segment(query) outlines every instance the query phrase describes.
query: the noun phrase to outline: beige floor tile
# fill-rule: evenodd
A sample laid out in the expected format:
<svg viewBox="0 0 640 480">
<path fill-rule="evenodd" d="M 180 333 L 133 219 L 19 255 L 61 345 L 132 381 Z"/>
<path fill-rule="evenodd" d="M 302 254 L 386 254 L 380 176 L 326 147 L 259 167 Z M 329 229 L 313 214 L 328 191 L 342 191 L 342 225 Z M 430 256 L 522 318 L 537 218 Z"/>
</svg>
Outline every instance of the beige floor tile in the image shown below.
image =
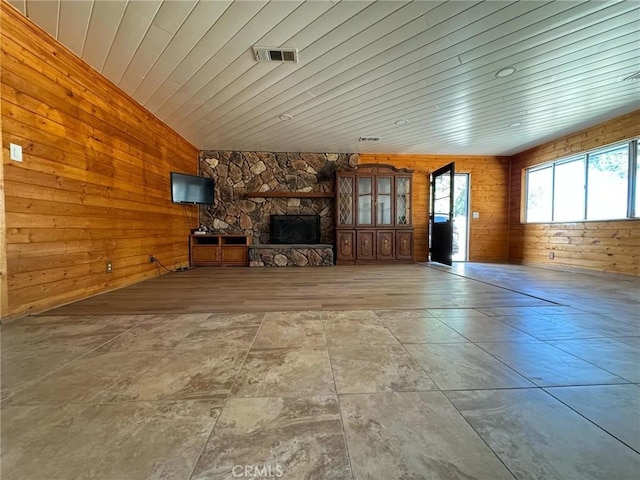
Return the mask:
<svg viewBox="0 0 640 480">
<path fill-rule="evenodd" d="M 453 318 L 444 318 L 440 320 L 472 342 L 529 341 L 536 341 L 536 338 L 529 336 L 523 332 L 490 317 L 474 317 L 464 318 L 457 317 Z"/>
<path fill-rule="evenodd" d="M 326 348 L 306 347 L 304 348 L 256 350 L 250 351 L 244 363 L 232 390 L 232 396 L 287 396 L 336 394 L 328 354 Z"/>
<path fill-rule="evenodd" d="M 92 352 L 70 363 L 14 395 L 8 401 L 10 405 L 41 404 L 45 403 L 90 402 L 110 401 L 114 396 L 122 392 L 164 356 L 167 352 Z"/>
<path fill-rule="evenodd" d="M 0 460 L 0 477 L 13 480 L 26 479 L 39 479 L 44 477 L 43 463 L 53 464 L 59 451 L 72 439 L 86 428 L 97 412 L 90 404 L 72 404 L 64 405 L 10 406 L 0 409 L 1 423 L 2 450 Z"/>
<path fill-rule="evenodd" d="M 615 437 L 640 453 L 640 386 L 633 384 L 627 385 L 608 385 L 565 387 L 553 387 L 544 389 L 549 393 Z"/>
<path fill-rule="evenodd" d="M 354 477 L 358 479 L 426 479 L 433 480 L 459 478 L 470 479 L 513 480 L 511 474 L 444 396 L 441 392 L 395 392 L 376 394 L 340 395 L 340 405 Z"/>
<path fill-rule="evenodd" d="M 322 320 L 322 311 L 281 311 L 279 312 L 267 312 L 264 316 L 264 321 L 271 320 L 283 320 L 283 319 L 292 321 L 311 320 Z"/>
<path fill-rule="evenodd" d="M 194 471 L 193 480 L 210 480 L 238 478 L 279 478 L 295 480 L 308 479 L 344 480 L 352 478 L 349 465 L 339 411 L 335 397 L 275 397 L 271 398 L 230 398 Z"/>
<path fill-rule="evenodd" d="M 229 327 L 250 327 L 259 326 L 262 322 L 265 315 L 264 313 L 213 313 L 206 316 L 207 317 L 198 324 L 198 329 Z"/>
<path fill-rule="evenodd" d="M 640 382 L 640 349 L 630 345 L 624 344 L 609 338 L 597 338 L 595 339 L 583 339 L 556 341 L 550 341 L 548 343 L 585 361 L 596 366 L 634 383 Z"/>
<path fill-rule="evenodd" d="M 309 346 L 317 346 L 324 347 L 326 343 L 322 321 L 319 319 L 314 320 L 308 319 L 299 320 L 299 318 L 289 319 L 277 318 L 265 320 L 260 329 L 256 337 L 252 347 L 256 349 L 283 348 L 287 348 Z"/>
<path fill-rule="evenodd" d="M 54 458 L 42 463 L 41 468 L 47 475 L 47 480 L 117 480 L 184 479 L 188 478 L 220 412 L 221 403 L 214 401 L 184 401 L 180 402 L 138 402 L 96 405 L 91 408 L 96 412 L 83 431 L 76 435 L 58 451 Z"/>
<path fill-rule="evenodd" d="M 540 389 L 447 392 L 447 396 L 470 423 L 519 480 L 540 479 L 623 479 L 632 480 L 640 470 L 640 455 L 621 443 L 598 427 Z"/>
<path fill-rule="evenodd" d="M 247 350 L 239 350 L 233 347 L 211 348 L 200 350 L 175 350 L 169 353 L 149 369 L 124 392 L 113 399 L 118 401 L 125 400 L 191 399 L 226 398 L 229 393 L 246 355 Z"/>
<path fill-rule="evenodd" d="M 328 345 L 354 345 L 358 344 L 377 345 L 399 345 L 398 341 L 385 325 L 376 318 L 349 318 L 345 316 L 341 317 L 332 317 L 329 319 L 323 319 L 323 324 Z"/>
<path fill-rule="evenodd" d="M 433 390 L 437 388 L 429 377 L 403 347 L 399 346 L 369 345 L 358 344 L 360 345 L 335 346 L 328 348 L 338 393 L 369 393 L 391 391 L 414 391 Z"/>
<path fill-rule="evenodd" d="M 488 388 L 512 388 L 531 387 L 533 384 L 504 364 L 475 345 L 468 343 L 457 343 L 453 344 L 419 344 L 405 345 L 410 354 L 415 358 L 420 366 L 425 370 L 441 390 L 448 390 Z"/>
<path fill-rule="evenodd" d="M 597 367 L 551 345 L 541 342 L 500 342 L 498 343 L 479 343 L 478 346 L 499 359 L 538 386 L 563 386 L 626 383 L 626 380 L 607 371 Z"/>
<path fill-rule="evenodd" d="M 247 326 L 224 326 L 209 324 L 200 324 L 187 335 L 182 338 L 175 346 L 176 349 L 186 350 L 187 349 L 194 349 L 234 347 L 240 350 L 247 350 L 252 344 L 260 327 L 259 325 Z"/>
<path fill-rule="evenodd" d="M 470 341 L 445 324 L 440 320 L 432 317 L 420 318 L 394 318 L 391 314 L 384 318 L 383 322 L 398 340 L 402 343 L 440 343 L 467 342 Z"/>
</svg>

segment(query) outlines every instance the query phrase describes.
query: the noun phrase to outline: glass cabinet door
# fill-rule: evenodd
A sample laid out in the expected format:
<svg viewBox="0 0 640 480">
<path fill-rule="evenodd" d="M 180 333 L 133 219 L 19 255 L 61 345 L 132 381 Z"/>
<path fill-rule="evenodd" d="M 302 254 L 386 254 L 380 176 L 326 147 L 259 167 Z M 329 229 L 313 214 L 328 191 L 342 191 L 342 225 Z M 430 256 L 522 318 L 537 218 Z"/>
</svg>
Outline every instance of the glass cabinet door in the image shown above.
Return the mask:
<svg viewBox="0 0 640 480">
<path fill-rule="evenodd" d="M 338 225 L 350 225 L 354 223 L 354 206 L 353 202 L 354 194 L 354 177 L 338 177 Z"/>
<path fill-rule="evenodd" d="M 373 183 L 371 177 L 360 177 L 358 180 L 358 224 L 363 225 L 371 225 L 373 222 L 372 212 L 373 202 Z"/>
<path fill-rule="evenodd" d="M 410 179 L 407 177 L 396 177 L 396 225 L 409 225 L 411 222 L 411 202 Z"/>
<path fill-rule="evenodd" d="M 388 225 L 392 224 L 393 215 L 392 196 L 392 181 L 391 177 L 377 177 L 377 186 L 376 190 L 377 194 L 376 199 L 376 207 L 377 213 L 376 220 L 378 225 Z"/>
</svg>

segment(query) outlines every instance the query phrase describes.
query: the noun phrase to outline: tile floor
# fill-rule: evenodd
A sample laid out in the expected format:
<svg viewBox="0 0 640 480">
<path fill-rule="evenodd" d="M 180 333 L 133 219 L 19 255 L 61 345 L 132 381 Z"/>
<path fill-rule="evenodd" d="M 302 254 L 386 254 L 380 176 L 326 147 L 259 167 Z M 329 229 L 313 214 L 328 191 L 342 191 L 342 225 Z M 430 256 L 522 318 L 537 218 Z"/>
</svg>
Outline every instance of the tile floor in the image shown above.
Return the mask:
<svg viewBox="0 0 640 480">
<path fill-rule="evenodd" d="M 586 312 L 570 305 L 543 307 L 513 307 L 239 313 L 197 313 L 180 315 L 38 316 L 24 319 L 2 327 L 2 444 L 1 471 L 3 479 L 57 480 L 82 479 L 126 480 L 151 479 L 204 480 L 246 478 L 327 479 L 570 479 L 639 480 L 640 464 L 640 322 L 625 305 L 625 315 Z"/>
</svg>

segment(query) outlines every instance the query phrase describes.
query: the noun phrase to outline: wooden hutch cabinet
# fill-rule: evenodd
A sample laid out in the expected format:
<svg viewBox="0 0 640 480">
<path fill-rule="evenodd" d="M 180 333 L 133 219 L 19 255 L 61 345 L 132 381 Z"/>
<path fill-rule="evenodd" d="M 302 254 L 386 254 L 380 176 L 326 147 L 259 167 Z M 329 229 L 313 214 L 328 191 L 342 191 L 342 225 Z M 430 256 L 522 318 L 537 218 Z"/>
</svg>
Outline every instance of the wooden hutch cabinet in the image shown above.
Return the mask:
<svg viewBox="0 0 640 480">
<path fill-rule="evenodd" d="M 412 211 L 411 200 L 412 171 L 382 164 L 363 164 L 351 169 L 338 171 L 336 181 L 336 264 L 391 262 L 413 263 L 413 230 L 411 216 Z"/>
</svg>

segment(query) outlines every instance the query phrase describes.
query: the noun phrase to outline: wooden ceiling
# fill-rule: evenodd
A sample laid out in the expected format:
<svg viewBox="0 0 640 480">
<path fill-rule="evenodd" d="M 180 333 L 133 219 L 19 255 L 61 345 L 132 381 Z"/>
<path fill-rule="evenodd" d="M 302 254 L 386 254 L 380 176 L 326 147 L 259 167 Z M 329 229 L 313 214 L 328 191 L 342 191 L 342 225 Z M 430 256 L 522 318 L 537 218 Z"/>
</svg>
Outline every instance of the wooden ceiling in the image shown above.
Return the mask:
<svg viewBox="0 0 640 480">
<path fill-rule="evenodd" d="M 624 80 L 640 71 L 640 1 L 527 1 L 447 2 L 425 1 L 332 1 L 56 0 L 8 0 L 15 7 L 200 149 L 323 152 L 356 152 L 509 155 L 560 136 L 640 108 L 640 81 Z M 253 46 L 297 48 L 299 63 L 256 62 Z M 496 73 L 507 66 L 517 70 L 507 78 L 496 77 Z M 381 137 L 379 142 L 360 142 L 359 137 Z"/>
</svg>

